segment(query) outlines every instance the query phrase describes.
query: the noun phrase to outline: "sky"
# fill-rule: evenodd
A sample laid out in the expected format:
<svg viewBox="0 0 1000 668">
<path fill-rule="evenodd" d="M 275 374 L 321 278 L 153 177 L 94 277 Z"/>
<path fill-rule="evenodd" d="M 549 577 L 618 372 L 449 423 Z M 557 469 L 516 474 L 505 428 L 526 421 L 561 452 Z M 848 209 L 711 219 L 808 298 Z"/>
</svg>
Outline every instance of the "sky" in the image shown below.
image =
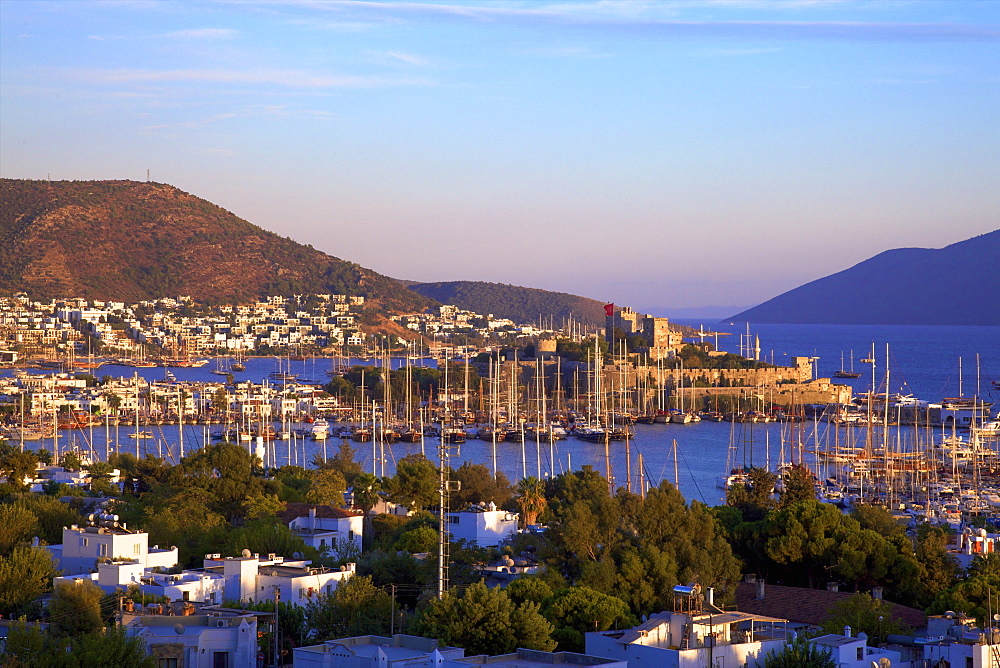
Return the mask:
<svg viewBox="0 0 1000 668">
<path fill-rule="evenodd" d="M 164 182 L 211 201 L 257 225 L 390 276 L 418 281 L 483 280 L 573 293 L 661 315 L 707 309 L 722 317 L 895 247 L 939 247 L 1000 228 L 1000 3 L 992 0 L 619 0 L 544 2 L 380 2 L 309 0 L 154 1 L 150 0 L 3 0 L 0 4 L 0 176 L 39 179 L 131 179 Z"/>
</svg>

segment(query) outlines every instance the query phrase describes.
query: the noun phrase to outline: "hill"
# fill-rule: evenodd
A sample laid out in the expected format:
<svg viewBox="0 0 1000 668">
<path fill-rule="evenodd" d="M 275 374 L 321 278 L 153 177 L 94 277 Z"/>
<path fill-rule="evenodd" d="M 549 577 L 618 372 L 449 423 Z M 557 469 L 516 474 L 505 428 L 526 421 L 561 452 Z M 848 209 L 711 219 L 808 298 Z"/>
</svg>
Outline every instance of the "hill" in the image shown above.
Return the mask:
<svg viewBox="0 0 1000 668">
<path fill-rule="evenodd" d="M 77 297 L 133 301 L 185 294 L 207 303 L 244 302 L 271 294 L 332 293 L 364 296 L 376 311 L 417 311 L 433 304 L 431 300 L 408 290 L 393 279 L 264 230 L 207 201 L 166 184 L 129 181 L 41 181 L 0 179 L 0 293 L 26 292 L 36 298 Z"/>
<path fill-rule="evenodd" d="M 725 320 L 776 323 L 936 325 L 1000 325 L 1000 229 L 938 249 L 903 248 L 886 251 L 843 271 L 808 283 Z"/>
<path fill-rule="evenodd" d="M 453 281 L 451 282 L 421 283 L 405 282 L 411 290 L 442 303 L 455 305 L 462 309 L 509 319 L 519 323 L 538 323 L 540 314 L 548 320 L 550 316 L 556 326 L 561 326 L 564 319 L 571 318 L 589 328 L 605 327 L 604 302 L 565 293 L 553 292 L 540 289 L 496 283 L 469 281 Z"/>
</svg>

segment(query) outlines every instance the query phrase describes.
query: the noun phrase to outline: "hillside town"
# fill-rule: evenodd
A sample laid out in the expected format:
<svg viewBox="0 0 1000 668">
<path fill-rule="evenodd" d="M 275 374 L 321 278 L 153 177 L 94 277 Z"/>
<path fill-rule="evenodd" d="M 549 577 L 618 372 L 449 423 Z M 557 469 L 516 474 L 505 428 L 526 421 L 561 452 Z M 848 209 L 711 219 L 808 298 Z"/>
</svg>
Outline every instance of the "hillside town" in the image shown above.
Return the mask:
<svg viewBox="0 0 1000 668">
<path fill-rule="evenodd" d="M 34 303 L 22 295 L 0 302 L 2 438 L 0 445 L 0 637 L 8 654 L 31 666 L 56 647 L 100 665 L 341 667 L 502 665 L 689 666 L 1000 666 L 1000 632 L 992 628 L 997 508 L 995 427 L 989 401 L 918 403 L 898 397 L 855 396 L 852 386 L 817 377 L 813 357 L 792 357 L 788 367 L 765 362 L 759 339 L 747 337 L 742 355 L 718 352 L 704 333 L 679 332 L 667 320 L 609 304 L 603 330 L 547 330 L 447 306 L 396 317 L 397 332 L 367 328 L 364 299 L 333 295 L 276 296 L 249 305 L 207 306 L 182 297 L 130 304 L 76 299 Z M 680 496 L 676 437 L 671 461 L 666 445 L 672 428 L 729 432 L 728 456 L 717 486 L 726 497 L 715 508 Z M 754 423 L 781 425 L 782 452 L 754 462 Z M 887 434 L 922 425 L 930 431 L 919 451 L 894 446 Z M 119 664 L 86 643 L 99 636 L 109 652 L 132 657 Z M 459 446 L 479 442 L 483 456 L 471 461 Z M 940 442 L 949 429 L 972 437 Z M 293 357 L 313 378 L 291 372 Z M 673 467 L 673 477 L 649 470 Z"/>
</svg>

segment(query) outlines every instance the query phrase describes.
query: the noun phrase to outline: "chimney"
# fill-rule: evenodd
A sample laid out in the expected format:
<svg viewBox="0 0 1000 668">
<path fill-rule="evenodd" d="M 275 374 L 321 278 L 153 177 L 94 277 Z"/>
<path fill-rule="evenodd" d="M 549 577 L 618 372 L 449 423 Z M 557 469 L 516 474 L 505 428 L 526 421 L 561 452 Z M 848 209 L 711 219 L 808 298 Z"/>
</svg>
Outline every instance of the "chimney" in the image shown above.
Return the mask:
<svg viewBox="0 0 1000 668">
<path fill-rule="evenodd" d="M 873 588 L 871 594 L 872 598 L 876 600 L 882 600 L 883 594 L 883 587 L 878 586 Z"/>
<path fill-rule="evenodd" d="M 754 574 L 745 574 L 744 577 L 744 582 L 748 583 L 752 583 L 756 582 L 756 575 Z"/>
<path fill-rule="evenodd" d="M 763 600 L 765 593 L 764 589 L 765 587 L 765 583 L 763 579 L 757 579 L 756 582 L 756 593 L 755 600 Z"/>
<path fill-rule="evenodd" d="M 844 627 L 843 631 L 843 635 L 847 637 L 851 637 L 852 630 L 850 626 L 848 625 Z"/>
<path fill-rule="evenodd" d="M 316 509 L 314 506 L 309 508 L 309 529 L 311 532 L 315 532 L 316 526 Z"/>
<path fill-rule="evenodd" d="M 826 583 L 826 587 L 827 591 L 835 592 L 839 592 L 839 582 L 833 581 Z"/>
<path fill-rule="evenodd" d="M 707 599 L 707 603 L 714 606 L 714 587 L 706 587 Z"/>
</svg>

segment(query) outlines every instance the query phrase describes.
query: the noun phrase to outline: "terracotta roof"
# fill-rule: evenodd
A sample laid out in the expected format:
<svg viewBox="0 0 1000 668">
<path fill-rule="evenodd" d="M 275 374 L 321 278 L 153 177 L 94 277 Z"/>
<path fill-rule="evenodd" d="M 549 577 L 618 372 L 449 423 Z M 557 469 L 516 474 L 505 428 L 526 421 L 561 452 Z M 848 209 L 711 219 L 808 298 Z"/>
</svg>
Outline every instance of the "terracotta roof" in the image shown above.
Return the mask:
<svg viewBox="0 0 1000 668">
<path fill-rule="evenodd" d="M 338 519 L 359 516 L 361 513 L 328 505 L 312 504 L 292 502 L 285 502 L 285 509 L 278 512 L 277 516 L 281 519 L 283 523 L 287 524 L 299 517 L 308 517 L 310 508 L 316 508 L 316 518 L 327 518 Z"/>
<path fill-rule="evenodd" d="M 836 603 L 850 598 L 854 593 L 764 584 L 764 599 L 756 600 L 756 583 L 740 582 L 737 589 L 735 605 L 739 611 L 788 619 L 790 621 L 816 625 L 820 625 L 831 616 L 830 610 Z M 916 629 L 926 625 L 926 614 L 922 611 L 886 601 L 891 608 L 891 616 L 906 625 Z"/>
</svg>

